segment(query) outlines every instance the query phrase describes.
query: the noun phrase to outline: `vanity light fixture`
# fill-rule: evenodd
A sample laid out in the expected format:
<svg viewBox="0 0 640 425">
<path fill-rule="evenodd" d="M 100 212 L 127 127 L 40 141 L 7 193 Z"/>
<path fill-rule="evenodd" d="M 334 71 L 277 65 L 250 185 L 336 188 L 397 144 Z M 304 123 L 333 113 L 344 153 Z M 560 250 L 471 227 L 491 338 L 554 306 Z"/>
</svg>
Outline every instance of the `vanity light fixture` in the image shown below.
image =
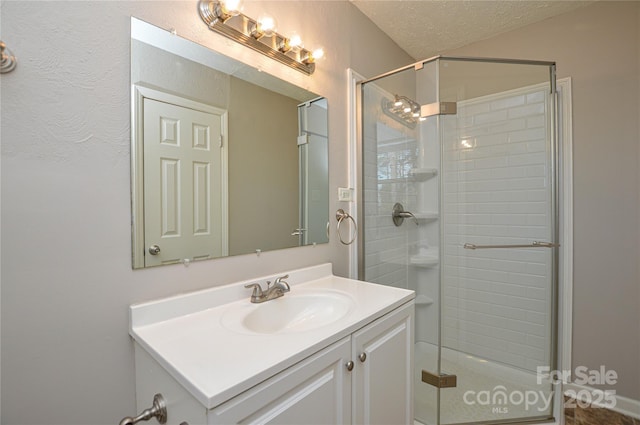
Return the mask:
<svg viewBox="0 0 640 425">
<path fill-rule="evenodd" d="M 417 122 L 425 120 L 427 118 L 421 117 L 421 106 L 415 101 L 405 96 L 395 94 L 393 100 L 385 98 L 382 99 L 382 108 L 384 113 L 399 122 L 410 128 L 414 128 Z"/>
<path fill-rule="evenodd" d="M 198 6 L 200 16 L 208 26 L 210 30 L 214 31 L 299 71 L 309 75 L 314 74 L 316 61 L 325 55 L 323 49 L 310 50 L 305 48 L 299 35 L 294 34 L 289 37 L 277 33 L 276 19 L 271 16 L 263 15 L 256 20 L 243 14 L 241 0 L 200 0 Z"/>
</svg>

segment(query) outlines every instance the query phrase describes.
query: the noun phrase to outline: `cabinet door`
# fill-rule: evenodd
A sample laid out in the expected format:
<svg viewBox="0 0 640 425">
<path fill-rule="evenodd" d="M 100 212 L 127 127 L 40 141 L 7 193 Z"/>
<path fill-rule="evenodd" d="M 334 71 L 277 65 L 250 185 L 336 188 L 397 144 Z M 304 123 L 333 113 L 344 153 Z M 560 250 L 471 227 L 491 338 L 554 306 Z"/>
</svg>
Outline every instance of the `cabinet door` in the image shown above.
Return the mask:
<svg viewBox="0 0 640 425">
<path fill-rule="evenodd" d="M 352 344 L 355 367 L 353 371 L 352 392 L 354 400 L 353 420 L 355 424 L 413 424 L 413 350 L 414 332 L 413 325 L 414 307 L 412 302 L 377 320 L 353 334 Z"/>
<path fill-rule="evenodd" d="M 351 339 L 347 337 L 234 398 L 209 412 L 208 417 L 208 424 L 289 424 L 293 425 L 308 424 L 349 424 L 351 419 L 351 376 L 345 365 L 351 358 Z M 256 354 L 256 361 L 260 361 L 259 353 Z"/>
</svg>

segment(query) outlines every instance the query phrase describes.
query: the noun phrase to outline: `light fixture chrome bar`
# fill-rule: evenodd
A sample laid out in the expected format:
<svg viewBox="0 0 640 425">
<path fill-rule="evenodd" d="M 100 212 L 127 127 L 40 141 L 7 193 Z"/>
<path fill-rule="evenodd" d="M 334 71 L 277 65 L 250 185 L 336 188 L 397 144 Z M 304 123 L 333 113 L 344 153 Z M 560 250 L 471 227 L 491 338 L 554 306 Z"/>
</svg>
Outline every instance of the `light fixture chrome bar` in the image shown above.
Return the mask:
<svg viewBox="0 0 640 425">
<path fill-rule="evenodd" d="M 284 43 L 287 39 L 286 37 L 276 33 L 272 36 L 267 36 L 256 38 L 250 34 L 246 34 L 230 25 L 224 23 L 233 19 L 244 19 L 249 25 L 245 26 L 249 28 L 257 26 L 257 22 L 253 19 L 241 13 L 234 17 L 223 19 L 216 14 L 217 1 L 204 0 L 200 0 L 198 7 L 200 16 L 207 25 L 209 29 L 246 46 L 296 70 L 310 76 L 315 70 L 315 63 L 309 50 L 302 48 L 296 56 L 301 59 L 295 58 L 271 46 L 260 40 L 264 38 L 274 40 L 279 40 Z"/>
<path fill-rule="evenodd" d="M 533 243 L 529 244 L 500 245 L 477 245 L 469 243 L 465 243 L 463 247 L 466 249 L 476 250 L 477 249 L 500 249 L 523 248 L 552 248 L 561 246 L 559 244 L 547 242 L 535 241 Z"/>
</svg>

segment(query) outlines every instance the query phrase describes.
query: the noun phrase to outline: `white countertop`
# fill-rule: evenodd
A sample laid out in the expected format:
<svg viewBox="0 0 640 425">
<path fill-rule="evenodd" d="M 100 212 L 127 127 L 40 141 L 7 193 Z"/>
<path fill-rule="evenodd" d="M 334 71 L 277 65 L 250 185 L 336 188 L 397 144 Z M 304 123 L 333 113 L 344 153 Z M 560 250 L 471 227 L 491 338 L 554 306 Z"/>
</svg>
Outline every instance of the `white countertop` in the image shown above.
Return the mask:
<svg viewBox="0 0 640 425">
<path fill-rule="evenodd" d="M 130 335 L 183 386 L 208 409 L 213 408 L 336 341 L 352 333 L 369 322 L 412 300 L 415 296 L 413 291 L 333 276 L 330 263 L 317 266 L 295 270 L 146 303 L 131 306 Z M 345 294 L 354 300 L 354 307 L 341 319 L 316 329 L 293 333 L 265 334 L 237 332 L 222 324 L 222 318 L 231 309 L 247 308 L 251 292 L 243 284 L 269 280 L 288 273 L 291 293 L 324 289 Z"/>
</svg>

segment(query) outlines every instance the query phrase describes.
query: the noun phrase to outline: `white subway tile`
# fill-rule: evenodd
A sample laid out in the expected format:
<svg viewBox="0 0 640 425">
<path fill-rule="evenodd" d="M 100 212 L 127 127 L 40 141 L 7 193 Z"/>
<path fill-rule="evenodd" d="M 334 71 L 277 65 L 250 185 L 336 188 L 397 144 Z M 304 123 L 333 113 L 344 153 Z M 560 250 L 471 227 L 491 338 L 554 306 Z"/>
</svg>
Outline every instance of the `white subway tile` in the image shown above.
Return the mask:
<svg viewBox="0 0 640 425">
<path fill-rule="evenodd" d="M 474 124 L 479 125 L 477 124 L 482 124 L 493 123 L 506 120 L 508 117 L 507 110 L 497 110 L 499 111 L 494 111 L 486 113 L 477 114 L 474 118 Z M 523 115 L 530 115 L 533 113 L 527 113 Z M 525 105 L 524 108 L 528 108 Z"/>
<path fill-rule="evenodd" d="M 546 92 L 541 90 L 534 93 L 527 94 L 526 97 L 526 102 L 530 104 L 533 103 L 537 103 L 544 102 L 545 100 Z"/>
<path fill-rule="evenodd" d="M 469 116 L 490 112 L 490 104 L 486 102 L 479 102 L 477 103 L 471 103 L 463 106 L 461 105 L 458 110 L 458 113 L 464 116 Z"/>
<path fill-rule="evenodd" d="M 534 104 L 529 104 L 525 106 L 516 107 L 509 109 L 508 114 L 508 118 L 510 119 L 522 117 L 527 117 L 531 116 L 544 114 L 545 110 L 545 106 L 544 103 L 536 103 Z"/>
<path fill-rule="evenodd" d="M 510 133 L 508 138 L 510 143 L 514 143 L 526 141 L 538 141 L 536 140 L 545 141 L 546 139 L 546 132 L 545 128 L 533 128 L 519 131 L 515 131 Z"/>
<path fill-rule="evenodd" d="M 490 106 L 492 110 L 505 109 L 514 107 L 524 105 L 525 101 L 525 95 L 518 95 L 514 96 L 506 97 L 502 99 L 490 102 Z"/>
</svg>

